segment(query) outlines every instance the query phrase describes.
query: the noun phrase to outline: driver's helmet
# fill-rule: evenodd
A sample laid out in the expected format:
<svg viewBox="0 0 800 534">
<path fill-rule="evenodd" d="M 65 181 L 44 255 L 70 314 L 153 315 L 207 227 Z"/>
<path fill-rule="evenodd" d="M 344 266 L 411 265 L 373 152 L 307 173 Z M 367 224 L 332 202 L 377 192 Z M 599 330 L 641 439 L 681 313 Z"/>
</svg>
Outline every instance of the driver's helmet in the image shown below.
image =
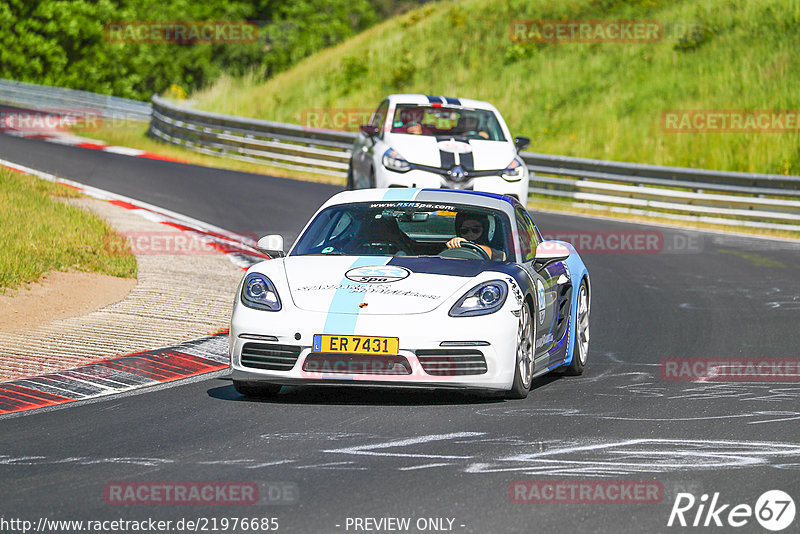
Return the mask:
<svg viewBox="0 0 800 534">
<path fill-rule="evenodd" d="M 489 216 L 485 214 L 467 211 L 459 211 L 455 218 L 455 224 L 456 236 L 464 238 L 477 244 L 486 245 L 490 245 L 489 238 L 489 231 L 490 225 L 489 220 Z M 479 236 L 473 233 L 467 235 L 462 234 L 462 228 L 465 224 L 469 227 L 473 227 L 475 222 L 481 225 L 482 231 Z"/>
</svg>

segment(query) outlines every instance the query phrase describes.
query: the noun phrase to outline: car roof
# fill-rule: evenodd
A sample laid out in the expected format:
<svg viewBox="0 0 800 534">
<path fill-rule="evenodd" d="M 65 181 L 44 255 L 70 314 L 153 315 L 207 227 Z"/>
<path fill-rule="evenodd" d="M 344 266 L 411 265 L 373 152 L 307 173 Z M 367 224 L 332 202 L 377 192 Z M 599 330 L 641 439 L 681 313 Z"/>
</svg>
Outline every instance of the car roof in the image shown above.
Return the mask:
<svg viewBox="0 0 800 534">
<path fill-rule="evenodd" d="M 471 99 L 442 96 L 417 94 L 392 94 L 387 97 L 391 105 L 403 104 L 428 105 L 440 105 L 450 107 L 463 107 L 467 108 L 489 110 L 497 113 L 496 108 L 488 102 Z"/>
<path fill-rule="evenodd" d="M 510 196 L 486 192 L 444 189 L 394 188 L 386 189 L 364 189 L 340 192 L 329 199 L 319 210 L 335 205 L 366 202 L 384 203 L 399 202 L 405 202 L 448 203 L 496 209 L 512 214 L 515 207 L 521 205 L 518 200 Z"/>
</svg>

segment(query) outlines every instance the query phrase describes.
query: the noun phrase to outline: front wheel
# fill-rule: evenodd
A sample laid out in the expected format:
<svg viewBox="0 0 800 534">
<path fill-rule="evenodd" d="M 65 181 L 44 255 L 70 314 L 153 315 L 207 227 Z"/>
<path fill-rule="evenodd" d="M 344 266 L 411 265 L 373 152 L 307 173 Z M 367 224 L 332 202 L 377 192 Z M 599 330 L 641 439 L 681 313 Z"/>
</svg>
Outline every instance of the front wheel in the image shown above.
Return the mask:
<svg viewBox="0 0 800 534">
<path fill-rule="evenodd" d="M 576 319 L 577 317 L 574 340 L 573 339 L 574 346 L 572 360 L 571 364 L 563 369 L 565 375 L 577 376 L 582 374 L 588 357 L 589 335 L 589 308 L 588 289 L 585 281 L 583 281 L 580 286 L 578 297 Z"/>
<path fill-rule="evenodd" d="M 520 311 L 517 334 L 515 361 L 515 373 L 512 388 L 505 396 L 510 399 L 521 399 L 526 398 L 530 389 L 531 385 L 534 367 L 534 352 L 535 326 L 532 321 L 528 304 L 524 303 Z"/>
</svg>

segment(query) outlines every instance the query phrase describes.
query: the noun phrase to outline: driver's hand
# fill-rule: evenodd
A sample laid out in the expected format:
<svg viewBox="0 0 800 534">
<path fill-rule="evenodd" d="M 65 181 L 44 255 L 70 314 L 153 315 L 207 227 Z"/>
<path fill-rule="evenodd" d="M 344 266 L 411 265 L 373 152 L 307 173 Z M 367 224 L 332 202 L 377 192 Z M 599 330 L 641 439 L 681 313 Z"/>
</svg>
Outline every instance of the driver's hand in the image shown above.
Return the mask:
<svg viewBox="0 0 800 534">
<path fill-rule="evenodd" d="M 467 240 L 465 238 L 461 237 L 454 237 L 446 243 L 447 248 L 460 248 L 462 242 L 466 242 Z"/>
</svg>

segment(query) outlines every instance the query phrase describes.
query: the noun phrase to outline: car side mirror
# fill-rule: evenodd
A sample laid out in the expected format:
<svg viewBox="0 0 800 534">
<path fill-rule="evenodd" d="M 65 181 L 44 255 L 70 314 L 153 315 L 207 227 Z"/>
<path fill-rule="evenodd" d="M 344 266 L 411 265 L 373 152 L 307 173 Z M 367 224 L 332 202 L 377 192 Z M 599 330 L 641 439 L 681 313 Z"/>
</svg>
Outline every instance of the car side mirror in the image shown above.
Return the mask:
<svg viewBox="0 0 800 534">
<path fill-rule="evenodd" d="M 537 246 L 534 259 L 534 267 L 536 271 L 539 271 L 548 265 L 555 262 L 566 260 L 570 255 L 570 250 L 558 241 L 543 241 Z"/>
<path fill-rule="evenodd" d="M 519 152 L 529 147 L 530 145 L 530 139 L 526 137 L 520 137 L 514 137 L 514 142 L 517 152 Z"/>
<path fill-rule="evenodd" d="M 359 125 L 359 131 L 368 137 L 372 137 L 376 136 L 379 132 L 379 127 L 371 125 Z"/>
<path fill-rule="evenodd" d="M 284 247 L 284 241 L 281 235 L 274 234 L 261 237 L 256 244 L 258 249 L 273 258 L 278 257 L 283 257 L 285 254 L 283 249 Z"/>
</svg>

